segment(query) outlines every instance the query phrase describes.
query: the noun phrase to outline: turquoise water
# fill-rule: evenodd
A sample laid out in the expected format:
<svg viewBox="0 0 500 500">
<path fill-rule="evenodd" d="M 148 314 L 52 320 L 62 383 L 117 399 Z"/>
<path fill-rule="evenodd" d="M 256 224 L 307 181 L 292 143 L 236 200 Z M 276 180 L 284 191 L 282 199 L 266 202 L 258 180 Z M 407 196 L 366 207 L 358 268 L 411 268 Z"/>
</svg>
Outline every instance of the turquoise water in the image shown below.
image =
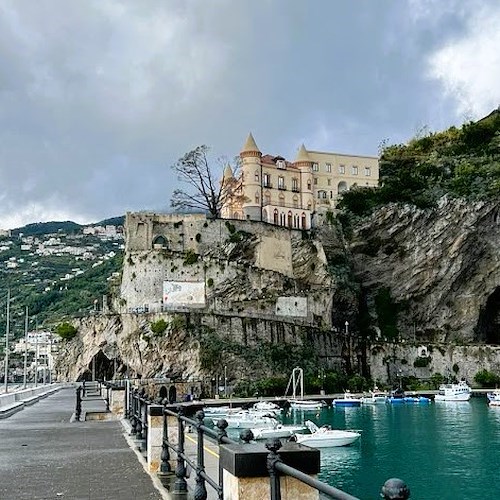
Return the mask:
<svg viewBox="0 0 500 500">
<path fill-rule="evenodd" d="M 321 471 L 319 479 L 362 499 L 377 499 L 384 481 L 391 477 L 400 477 L 411 487 L 411 500 L 450 499 L 500 499 L 500 481 L 498 468 L 500 464 L 500 407 L 490 409 L 484 397 L 461 403 L 444 402 L 435 404 L 367 405 L 356 408 L 331 408 L 316 412 L 294 411 L 283 420 L 288 423 L 309 419 L 321 425 L 328 423 L 334 428 L 360 430 L 362 434 L 361 440 L 351 447 L 325 449 L 321 450 Z"/>
</svg>

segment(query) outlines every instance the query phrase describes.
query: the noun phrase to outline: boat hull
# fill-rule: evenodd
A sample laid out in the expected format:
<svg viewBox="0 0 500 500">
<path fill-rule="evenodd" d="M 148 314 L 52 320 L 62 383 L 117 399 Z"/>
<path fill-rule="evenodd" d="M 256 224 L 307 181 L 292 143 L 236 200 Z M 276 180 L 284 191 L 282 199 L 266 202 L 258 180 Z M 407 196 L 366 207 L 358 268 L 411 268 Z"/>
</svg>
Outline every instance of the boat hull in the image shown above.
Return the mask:
<svg viewBox="0 0 500 500">
<path fill-rule="evenodd" d="M 324 448 L 348 446 L 354 443 L 360 438 L 360 434 L 355 432 L 341 431 L 328 431 L 328 432 L 309 435 L 296 435 L 296 439 L 299 444 L 304 444 L 304 445 L 316 448 Z"/>
</svg>

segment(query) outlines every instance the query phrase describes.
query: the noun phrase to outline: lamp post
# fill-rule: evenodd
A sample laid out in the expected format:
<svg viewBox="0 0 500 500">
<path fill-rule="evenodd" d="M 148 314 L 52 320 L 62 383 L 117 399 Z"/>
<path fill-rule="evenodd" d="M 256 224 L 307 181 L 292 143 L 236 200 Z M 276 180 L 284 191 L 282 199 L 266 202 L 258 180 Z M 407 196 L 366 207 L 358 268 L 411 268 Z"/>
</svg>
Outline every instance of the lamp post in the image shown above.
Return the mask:
<svg viewBox="0 0 500 500">
<path fill-rule="evenodd" d="M 5 344 L 4 367 L 4 392 L 8 394 L 8 377 L 9 355 L 9 345 L 10 323 L 10 289 L 8 289 L 7 302 L 7 310 L 6 331 Z"/>
<path fill-rule="evenodd" d="M 26 389 L 27 385 L 27 355 L 28 333 L 28 323 L 29 319 L 28 314 L 28 306 L 26 306 L 25 325 L 24 351 L 24 356 L 23 377 L 23 388 Z"/>
</svg>

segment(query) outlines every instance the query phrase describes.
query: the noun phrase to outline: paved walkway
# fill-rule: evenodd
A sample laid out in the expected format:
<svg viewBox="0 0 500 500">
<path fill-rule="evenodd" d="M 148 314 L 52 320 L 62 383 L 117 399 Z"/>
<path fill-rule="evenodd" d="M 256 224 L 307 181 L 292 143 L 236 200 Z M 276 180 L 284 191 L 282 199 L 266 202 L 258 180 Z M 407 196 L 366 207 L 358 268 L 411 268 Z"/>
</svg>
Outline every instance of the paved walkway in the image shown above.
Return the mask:
<svg viewBox="0 0 500 500">
<path fill-rule="evenodd" d="M 146 473 L 135 452 L 128 446 L 121 423 L 117 421 L 100 421 L 70 422 L 75 406 L 75 388 L 65 388 L 0 422 L 0 500 L 48 500 L 57 499 L 80 500 L 125 500 L 160 499 L 165 498 L 154 486 L 151 476 Z M 94 409 L 84 406 L 84 410 Z"/>
</svg>

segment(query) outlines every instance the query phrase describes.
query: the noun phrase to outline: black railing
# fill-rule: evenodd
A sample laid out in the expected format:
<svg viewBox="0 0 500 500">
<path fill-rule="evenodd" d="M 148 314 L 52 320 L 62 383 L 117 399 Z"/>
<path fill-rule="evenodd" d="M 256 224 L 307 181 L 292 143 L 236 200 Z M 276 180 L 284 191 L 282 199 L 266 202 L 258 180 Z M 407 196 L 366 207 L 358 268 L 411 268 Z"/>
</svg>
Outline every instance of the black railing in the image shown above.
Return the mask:
<svg viewBox="0 0 500 500">
<path fill-rule="evenodd" d="M 161 404 L 163 415 L 163 427 L 161 447 L 161 460 L 158 474 L 164 485 L 170 484 L 170 492 L 176 495 L 187 494 L 187 465 L 196 473 L 194 493 L 194 500 L 207 500 L 207 485 L 215 491 L 220 500 L 224 496 L 223 473 L 220 461 L 218 482 L 207 474 L 205 468 L 204 443 L 206 437 L 219 444 L 240 444 L 228 437 L 226 431 L 228 424 L 223 418 L 216 423 L 216 430 L 204 425 L 205 413 L 199 410 L 193 419 L 184 414 L 185 407 L 167 405 L 166 398 L 155 403 L 146 396 L 145 390 L 132 389 L 127 397 L 130 404 L 128 411 L 132 433 L 140 443 L 139 449 L 147 455 L 148 407 L 153 404 Z M 281 500 L 280 476 L 290 476 L 334 500 L 358 500 L 354 496 L 318 480 L 284 463 L 278 453 L 282 445 L 279 438 L 267 441 L 267 468 L 270 480 L 270 500 Z M 410 498 L 410 492 L 404 482 L 398 479 L 389 479 L 382 488 L 381 497 L 387 500 L 404 500 Z M 185 450 L 185 430 L 186 426 L 197 431 L 197 446 L 196 459 L 191 458 Z M 177 444 L 170 443 L 168 429 L 168 416 L 177 419 Z M 249 443 L 254 437 L 249 428 L 240 432 L 240 442 Z M 172 471 L 170 450 L 176 454 L 176 469 Z M 176 477 L 173 482 L 168 479 Z"/>
</svg>

